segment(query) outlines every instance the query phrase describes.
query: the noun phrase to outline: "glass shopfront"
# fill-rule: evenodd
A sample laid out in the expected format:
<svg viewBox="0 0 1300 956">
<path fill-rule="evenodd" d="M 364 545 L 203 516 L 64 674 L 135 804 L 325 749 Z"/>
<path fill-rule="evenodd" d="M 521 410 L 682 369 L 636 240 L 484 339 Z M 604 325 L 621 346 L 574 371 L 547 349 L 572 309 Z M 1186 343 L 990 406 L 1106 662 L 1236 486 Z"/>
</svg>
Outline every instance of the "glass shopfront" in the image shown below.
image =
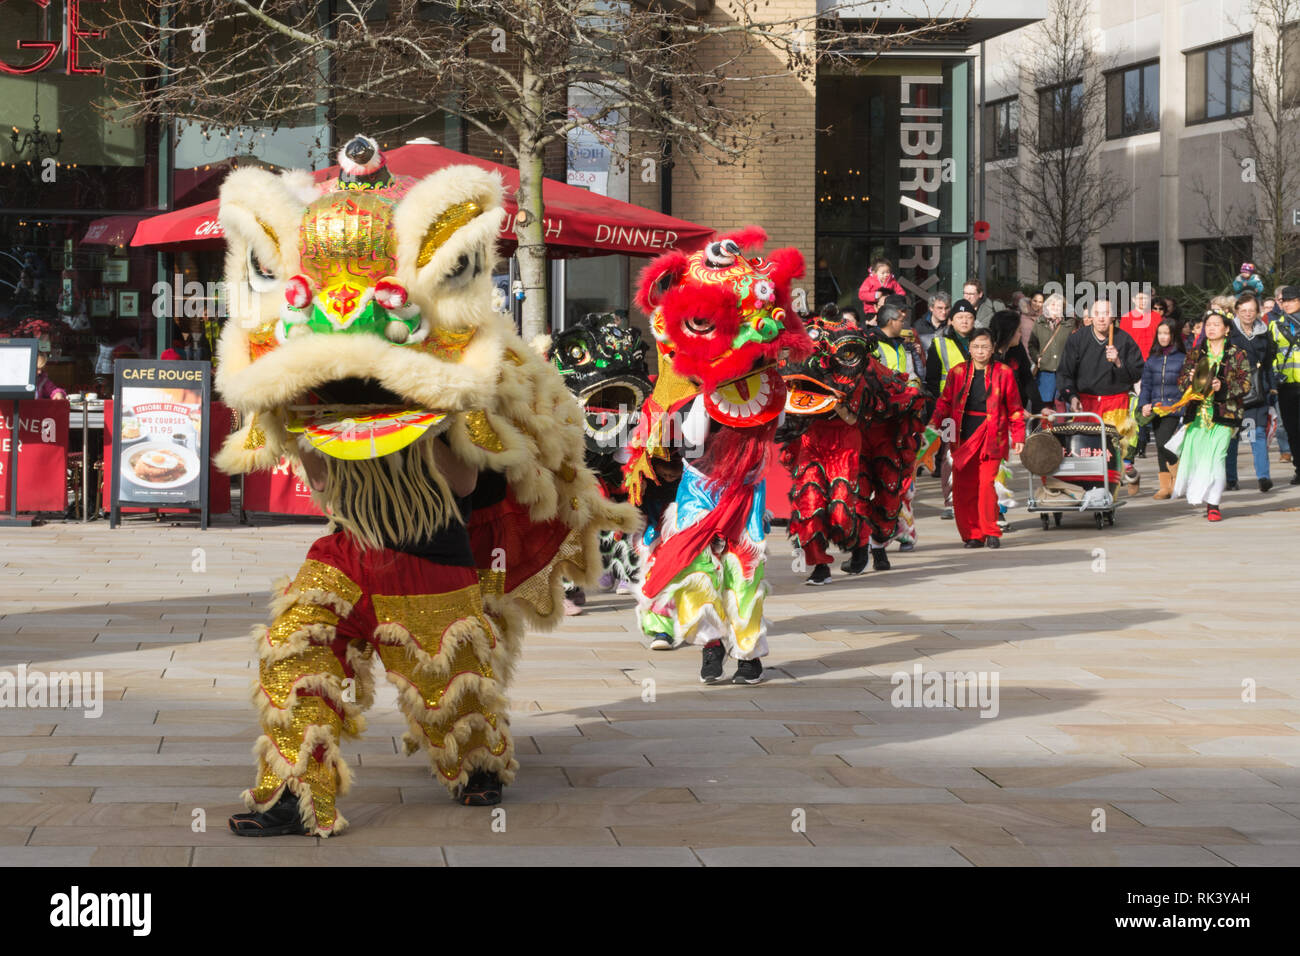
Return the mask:
<svg viewBox="0 0 1300 956">
<path fill-rule="evenodd" d="M 817 79 L 817 228 L 816 305 L 833 301 L 842 306 L 858 305 L 857 291 L 877 256 L 890 259 L 896 277 L 920 308 L 926 298 L 937 291 L 959 292 L 968 270 L 970 215 L 970 62 L 964 58 L 885 58 L 864 66 L 838 64 L 822 68 Z"/>
<path fill-rule="evenodd" d="M 153 252 L 127 247 L 134 219 L 158 209 L 159 143 L 156 127 L 125 125 L 102 111 L 107 73 L 114 69 L 112 40 L 96 38 L 84 4 L 13 2 L 4 5 L 5 43 L 0 55 L 0 196 L 0 331 L 41 328 L 49 377 L 69 391 L 108 391 L 96 385 L 95 361 L 102 348 L 124 355 L 155 355 L 156 333 L 148 304 L 157 268 Z M 99 241 L 85 241 L 92 222 L 118 216 L 125 217 Z"/>
</svg>

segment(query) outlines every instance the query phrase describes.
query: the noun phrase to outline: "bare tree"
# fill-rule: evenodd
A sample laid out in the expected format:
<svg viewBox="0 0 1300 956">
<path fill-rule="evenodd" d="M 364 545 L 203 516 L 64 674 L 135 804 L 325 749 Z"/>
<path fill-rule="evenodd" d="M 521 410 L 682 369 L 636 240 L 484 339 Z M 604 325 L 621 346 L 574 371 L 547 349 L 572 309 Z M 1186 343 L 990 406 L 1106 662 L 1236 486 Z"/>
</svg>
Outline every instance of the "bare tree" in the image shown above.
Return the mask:
<svg viewBox="0 0 1300 956">
<path fill-rule="evenodd" d="M 1094 240 L 1098 226 L 1112 218 L 1133 192 L 1132 187 L 1105 173 L 1100 164 L 1105 138 L 1105 64 L 1093 45 L 1089 4 L 1066 0 L 1049 0 L 1048 17 L 1031 30 L 1025 41 L 1026 58 L 1020 62 L 1021 84 L 1032 91 L 1021 111 L 1019 131 L 1020 161 L 1007 168 L 1000 180 L 999 197 L 1016 229 L 1017 243 L 1023 253 L 1034 257 L 1038 248 L 1046 247 L 1055 273 L 1076 271 L 1086 275 L 1098 266 L 1098 248 Z M 1074 261 L 1069 250 L 1079 248 L 1079 258 Z"/>
<path fill-rule="evenodd" d="M 954 11 L 970 0 L 938 0 L 939 12 L 927 21 L 885 28 L 835 18 L 840 9 L 769 15 L 770 0 L 731 0 L 708 16 L 697 16 L 695 4 L 661 0 L 445 0 L 389 2 L 342 0 L 333 4 L 261 0 L 145 0 L 119 0 L 107 13 L 111 33 L 127 50 L 115 56 L 121 78 L 109 107 L 125 119 L 185 119 L 213 130 L 292 123 L 306 111 L 332 111 L 389 123 L 389 132 L 447 112 L 499 143 L 504 158 L 519 168 L 517 253 L 525 294 L 524 335 L 545 331 L 546 281 L 542 188 L 544 155 L 579 127 L 628 134 L 613 141 L 628 144 L 619 160 L 642 164 L 695 154 L 717 163 L 738 163 L 755 145 L 781 142 L 771 130 L 776 117 L 754 109 L 751 93 L 769 81 L 812 78 L 820 59 L 853 51 L 879 51 L 946 30 L 965 16 Z M 571 89 L 589 92 L 600 106 L 579 115 L 568 109 Z"/>
<path fill-rule="evenodd" d="M 1219 190 L 1198 176 L 1192 188 L 1203 201 L 1202 226 L 1207 235 L 1218 241 L 1223 259 L 1222 278 L 1230 280 L 1242 259 L 1253 258 L 1269 290 L 1300 271 L 1300 232 L 1292 218 L 1300 185 L 1300 121 L 1295 112 L 1300 100 L 1300 0 L 1254 0 L 1241 30 L 1251 35 L 1251 56 L 1226 54 L 1230 102 L 1241 96 L 1249 99 L 1250 111 L 1224 139 L 1247 189 L 1243 200 L 1225 202 Z"/>
</svg>

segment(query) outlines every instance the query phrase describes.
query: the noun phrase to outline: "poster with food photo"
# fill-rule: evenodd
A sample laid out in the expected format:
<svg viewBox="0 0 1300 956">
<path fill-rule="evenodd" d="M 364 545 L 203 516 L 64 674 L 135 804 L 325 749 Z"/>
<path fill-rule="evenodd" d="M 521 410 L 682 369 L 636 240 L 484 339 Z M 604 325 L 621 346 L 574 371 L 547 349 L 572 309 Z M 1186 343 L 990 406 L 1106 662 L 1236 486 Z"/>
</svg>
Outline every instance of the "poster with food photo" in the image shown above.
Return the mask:
<svg viewBox="0 0 1300 956">
<path fill-rule="evenodd" d="M 210 366 L 207 362 L 157 361 L 117 361 L 115 369 L 115 387 L 113 455 L 113 507 L 151 505 L 174 508 L 202 509 L 206 500 L 207 429 L 210 404 Z"/>
</svg>

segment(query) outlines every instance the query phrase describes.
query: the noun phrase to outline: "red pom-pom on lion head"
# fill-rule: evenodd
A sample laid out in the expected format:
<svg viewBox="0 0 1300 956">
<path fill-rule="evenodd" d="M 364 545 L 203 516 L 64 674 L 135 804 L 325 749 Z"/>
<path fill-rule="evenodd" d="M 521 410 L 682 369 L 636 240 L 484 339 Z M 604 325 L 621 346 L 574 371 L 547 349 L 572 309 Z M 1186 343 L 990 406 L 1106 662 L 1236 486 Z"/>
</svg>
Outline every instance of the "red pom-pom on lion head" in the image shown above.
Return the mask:
<svg viewBox="0 0 1300 956">
<path fill-rule="evenodd" d="M 674 250 L 654 260 L 641 274 L 636 302 L 650 317 L 661 355 L 677 373 L 698 383 L 705 392 L 776 362 L 784 354 L 800 357 L 811 353 L 813 346 L 790 302 L 790 283 L 804 274 L 804 259 L 796 248 L 775 249 L 767 258 L 745 255 L 766 243 L 766 232 L 755 225 L 723 235 L 692 255 Z"/>
</svg>

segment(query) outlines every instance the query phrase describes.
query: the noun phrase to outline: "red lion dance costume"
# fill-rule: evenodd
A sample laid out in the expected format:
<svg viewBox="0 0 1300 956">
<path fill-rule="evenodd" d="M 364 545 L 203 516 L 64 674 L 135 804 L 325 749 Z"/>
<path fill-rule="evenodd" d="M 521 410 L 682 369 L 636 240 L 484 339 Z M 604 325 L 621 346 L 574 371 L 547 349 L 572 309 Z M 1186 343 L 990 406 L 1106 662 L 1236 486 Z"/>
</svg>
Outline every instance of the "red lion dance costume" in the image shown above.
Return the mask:
<svg viewBox="0 0 1300 956">
<path fill-rule="evenodd" d="M 783 368 L 789 392 L 782 461 L 792 474 L 790 535 L 813 572 L 806 583 L 817 586 L 830 580 L 831 545 L 852 553 L 842 570 L 859 574 L 874 553 L 878 570 L 888 567 L 883 549 L 895 532 L 908 474 L 914 466 L 919 436 L 924 425 L 925 399 L 921 392 L 874 357 L 871 336 L 837 314 L 814 317 L 808 331 L 817 349 L 805 362 L 787 362 Z"/>
<path fill-rule="evenodd" d="M 517 770 L 505 691 L 521 651 L 526 624 L 548 628 L 562 616 L 561 575 L 583 582 L 599 571 L 598 534 L 604 529 L 636 530 L 635 511 L 606 501 L 585 462 L 580 413 L 558 372 L 519 339 L 508 319 L 491 311 L 491 275 L 502 214 L 500 177 L 473 167 L 450 167 L 418 181 L 389 175 L 375 142 L 359 136 L 340 151 L 340 178 L 320 185 L 305 173 L 240 169 L 222 186 L 220 216 L 227 240 L 226 280 L 235 308 L 220 341 L 217 387 L 246 420 L 217 459 L 231 473 L 268 467 L 286 457 L 311 486 L 335 531 L 314 542 L 301 569 L 274 589 L 271 625 L 254 631 L 258 671 L 252 695 L 261 720 L 255 783 L 243 796 L 249 812 L 231 817 L 231 829 L 242 835 L 338 834 L 348 825 L 335 800 L 347 792 L 353 775 L 340 754 L 340 739 L 359 735 L 374 694 L 373 665 L 380 661 L 409 724 L 405 750 L 425 749 L 433 773 L 463 804 L 495 804 Z"/>
<path fill-rule="evenodd" d="M 803 258 L 796 249 L 778 249 L 765 259 L 744 255 L 767 241 L 762 229 L 751 227 L 722 237 L 694 255 L 676 251 L 657 258 L 642 274 L 637 304 L 650 315 L 660 357 L 656 389 L 646 402 L 631 444 L 625 482 L 631 501 L 651 512 L 652 521 L 644 536 L 645 554 L 638 607 L 642 628 L 662 648 L 689 642 L 705 645 L 701 679 L 708 684 L 720 679 L 727 654 L 739 660 L 735 683 L 757 683 L 767 649 L 763 616 L 765 540 L 763 473 L 785 400 L 785 386 L 776 366 L 783 353 L 808 354 L 812 345 L 789 301 L 789 282 L 803 274 Z"/>
<path fill-rule="evenodd" d="M 862 370 L 869 360 L 870 341 L 856 324 L 837 315 L 813 317 L 807 329 L 816 351 L 804 361 L 787 361 L 781 365 L 787 388 L 786 421 L 778 438 L 783 444 L 781 460 L 791 473 L 789 534 L 807 564 L 815 568 L 807 583 L 822 584 L 829 580 L 830 546 L 850 551 L 857 546 L 860 505 L 858 497 L 858 472 L 862 438 L 857 422 L 861 412 L 866 383 Z"/>
<path fill-rule="evenodd" d="M 914 478 L 918 450 L 927 421 L 928 402 L 923 389 L 910 385 L 907 375 L 894 371 L 872 356 L 865 365 L 866 389 L 858 422 L 862 435 L 858 480 L 858 541 L 849 561 L 841 567 L 848 574 L 860 573 L 871 559 L 874 570 L 888 570 L 889 566 L 885 548 L 899 531 L 900 512 L 904 507 L 909 484 Z"/>
</svg>

